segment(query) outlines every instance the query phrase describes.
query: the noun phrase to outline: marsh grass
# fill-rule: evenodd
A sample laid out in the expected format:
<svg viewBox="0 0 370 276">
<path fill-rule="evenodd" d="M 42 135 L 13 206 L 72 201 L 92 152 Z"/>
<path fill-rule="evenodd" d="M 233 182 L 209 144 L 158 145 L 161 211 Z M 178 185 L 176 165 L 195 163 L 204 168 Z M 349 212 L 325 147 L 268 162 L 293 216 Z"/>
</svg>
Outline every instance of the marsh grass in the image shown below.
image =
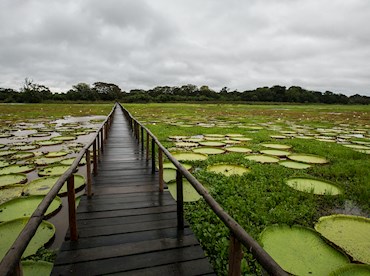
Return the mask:
<svg viewBox="0 0 370 276">
<path fill-rule="evenodd" d="M 336 106 L 320 105 L 314 106 L 270 105 L 166 104 L 152 104 L 146 105 L 128 104 L 124 106 L 154 133 L 165 147 L 172 148 L 176 145 L 167 138 L 174 135 L 189 136 L 205 134 L 217 134 L 238 133 L 253 140 L 236 145 L 251 148 L 254 154 L 265 148 L 260 143 L 275 143 L 291 145 L 291 152 L 318 155 L 329 160 L 328 164 L 315 164 L 310 168 L 302 170 L 295 170 L 276 164 L 261 164 L 245 159 L 246 153 L 228 153 L 209 156 L 206 161 L 191 162 L 194 176 L 204 185 L 219 204 L 253 237 L 257 240 L 264 227 L 275 224 L 301 225 L 313 228 L 314 223 L 323 215 L 328 215 L 343 209 L 345 204 L 350 202 L 360 209 L 368 217 L 370 213 L 370 164 L 369 155 L 357 152 L 340 144 L 293 138 L 278 140 L 272 139 L 270 135 L 281 135 L 280 130 L 291 130 L 292 125 L 301 126 L 310 131 L 320 128 L 330 129 L 338 126 L 353 129 L 366 128 L 369 133 L 370 106 Z M 210 209 L 202 199 L 200 201 L 186 204 L 186 217 L 219 275 L 227 274 L 229 231 Z M 344 190 L 344 194 L 335 196 L 325 195 L 320 196 L 310 193 L 297 191 L 284 183 L 289 177 L 311 177 L 331 181 Z M 236 164 L 249 168 L 251 172 L 238 176 L 226 176 L 206 171 L 207 166 L 219 163 Z M 245 260 L 242 267 L 244 273 L 262 274 L 261 267 L 245 249 Z M 260 130 L 239 127 L 244 126 L 265 126 Z M 199 124 L 215 124 L 211 127 L 204 127 Z"/>
</svg>

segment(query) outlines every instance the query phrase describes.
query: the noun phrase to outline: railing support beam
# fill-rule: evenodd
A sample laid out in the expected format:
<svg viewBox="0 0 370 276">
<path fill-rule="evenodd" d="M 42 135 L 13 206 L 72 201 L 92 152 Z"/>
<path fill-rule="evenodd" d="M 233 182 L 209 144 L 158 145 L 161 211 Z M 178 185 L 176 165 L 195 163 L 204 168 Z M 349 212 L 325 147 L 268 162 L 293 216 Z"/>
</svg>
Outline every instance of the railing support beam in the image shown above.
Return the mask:
<svg viewBox="0 0 370 276">
<path fill-rule="evenodd" d="M 184 221 L 183 202 L 183 177 L 180 171 L 178 169 L 176 172 L 176 184 L 177 204 L 177 228 L 180 229 L 184 229 Z"/>
<path fill-rule="evenodd" d="M 77 241 L 78 237 L 77 228 L 76 209 L 75 198 L 74 179 L 74 175 L 73 174 L 68 178 L 67 183 L 68 203 L 69 220 L 70 238 L 71 241 Z"/>
</svg>

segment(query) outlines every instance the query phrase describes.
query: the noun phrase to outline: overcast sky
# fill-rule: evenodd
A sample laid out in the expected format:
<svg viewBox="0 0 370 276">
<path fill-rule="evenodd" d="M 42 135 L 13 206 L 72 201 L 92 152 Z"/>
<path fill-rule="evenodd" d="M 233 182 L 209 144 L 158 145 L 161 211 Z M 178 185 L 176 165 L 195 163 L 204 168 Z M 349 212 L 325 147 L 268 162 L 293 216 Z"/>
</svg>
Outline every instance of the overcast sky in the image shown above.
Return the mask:
<svg viewBox="0 0 370 276">
<path fill-rule="evenodd" d="M 99 81 L 115 83 L 126 91 L 135 88 L 146 89 L 161 85 L 180 86 L 184 84 L 207 85 L 218 92 L 224 86 L 240 91 L 278 84 L 288 87 L 294 85 L 323 92 L 327 90 L 348 95 L 357 94 L 370 95 L 370 0 L 146 0 L 35 0 L 31 1 L 17 0 L 0 0 L 0 87 L 20 88 L 27 77 L 56 91 L 66 91 L 79 82 L 93 83 Z"/>
</svg>

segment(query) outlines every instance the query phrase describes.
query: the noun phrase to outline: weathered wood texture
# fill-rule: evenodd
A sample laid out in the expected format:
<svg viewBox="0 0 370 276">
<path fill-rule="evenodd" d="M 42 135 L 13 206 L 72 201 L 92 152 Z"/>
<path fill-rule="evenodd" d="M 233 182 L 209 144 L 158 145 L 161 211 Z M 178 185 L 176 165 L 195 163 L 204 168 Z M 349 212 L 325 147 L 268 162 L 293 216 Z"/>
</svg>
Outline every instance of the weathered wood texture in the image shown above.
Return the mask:
<svg viewBox="0 0 370 276">
<path fill-rule="evenodd" d="M 93 198 L 83 197 L 77 210 L 77 227 L 79 235 L 78 241 L 65 241 L 61 247 L 54 265 L 52 275 L 100 275 L 104 274 L 135 275 L 204 275 L 213 274 L 213 270 L 193 233 L 186 223 L 184 229 L 178 230 L 177 226 L 176 203 L 166 189 L 163 193 L 159 193 L 159 184 L 158 174 L 152 175 L 151 164 L 137 142 L 122 114 L 121 110 L 117 107 L 116 112 L 98 169 L 98 175 L 93 178 Z"/>
</svg>

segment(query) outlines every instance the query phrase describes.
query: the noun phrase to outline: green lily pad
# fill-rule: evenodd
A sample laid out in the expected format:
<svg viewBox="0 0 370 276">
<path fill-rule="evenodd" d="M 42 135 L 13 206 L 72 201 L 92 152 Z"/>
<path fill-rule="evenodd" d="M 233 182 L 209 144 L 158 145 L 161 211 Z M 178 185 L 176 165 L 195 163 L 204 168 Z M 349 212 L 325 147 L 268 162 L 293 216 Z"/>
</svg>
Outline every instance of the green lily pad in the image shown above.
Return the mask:
<svg viewBox="0 0 370 276">
<path fill-rule="evenodd" d="M 50 152 L 45 155 L 46 158 L 50 158 L 61 157 L 65 156 L 69 153 L 67 152 L 62 151 L 59 151 L 55 152 Z"/>
<path fill-rule="evenodd" d="M 55 140 L 44 140 L 42 141 L 35 142 L 39 145 L 42 146 L 49 146 L 58 145 L 63 143 L 63 141 Z"/>
<path fill-rule="evenodd" d="M 212 165 L 207 168 L 207 172 L 208 171 L 216 173 L 220 173 L 226 176 L 237 175 L 242 175 L 242 174 L 250 172 L 250 169 L 244 167 L 239 165 L 223 164 L 215 164 L 217 165 Z"/>
<path fill-rule="evenodd" d="M 65 159 L 60 162 L 62 165 L 66 165 L 71 166 L 75 160 L 77 158 L 73 157 L 71 158 Z M 79 166 L 83 166 L 86 165 L 86 159 L 84 158 L 83 157 L 79 163 Z"/>
<path fill-rule="evenodd" d="M 202 161 L 207 159 L 207 156 L 203 154 L 197 153 L 181 152 L 177 152 L 179 153 L 171 153 L 173 157 L 177 159 L 179 161 Z"/>
<path fill-rule="evenodd" d="M 175 165 L 171 162 L 164 162 L 163 165 L 164 170 L 165 168 L 169 168 L 176 169 Z M 189 164 L 183 163 L 180 164 L 187 170 L 189 170 L 193 167 Z"/>
<path fill-rule="evenodd" d="M 270 150 L 261 150 L 260 152 L 263 154 L 275 156 L 281 157 L 290 155 L 291 153 L 291 152 L 283 150 L 280 150 L 272 149 Z"/>
<path fill-rule="evenodd" d="M 275 149 L 286 150 L 291 148 L 291 146 L 290 145 L 280 144 L 262 143 L 264 144 L 260 144 L 263 146 L 269 148 Z"/>
<path fill-rule="evenodd" d="M 46 137 L 51 135 L 51 133 L 43 132 L 37 132 L 39 133 L 34 133 L 27 136 L 31 137 Z"/>
<path fill-rule="evenodd" d="M 68 165 L 52 165 L 39 169 L 38 174 L 40 176 L 46 176 L 57 175 L 61 175 L 69 169 L 71 167 Z"/>
<path fill-rule="evenodd" d="M 13 165 L 9 165 L 11 166 L 4 167 L 0 169 L 0 175 L 6 174 L 17 173 L 26 173 L 32 171 L 36 168 L 35 165 L 31 164 L 15 164 Z"/>
<path fill-rule="evenodd" d="M 2 259 L 10 248 L 22 230 L 28 222 L 29 218 L 21 218 L 9 221 L 0 224 L 0 241 L 1 239 L 0 248 L 0 259 Z M 42 221 L 42 222 L 31 240 L 22 256 L 23 257 L 27 257 L 36 253 L 38 249 L 46 244 L 53 238 L 55 233 L 55 229 L 54 225 L 46 221 Z"/>
<path fill-rule="evenodd" d="M 21 264 L 22 268 L 23 276 L 43 276 L 50 275 L 52 271 L 53 267 L 53 263 L 48 262 L 44 261 L 32 261 L 28 260 L 26 261 L 22 261 Z"/>
<path fill-rule="evenodd" d="M 231 137 L 243 137 L 243 134 L 239 134 L 235 133 L 233 134 L 227 134 L 224 136 Z"/>
<path fill-rule="evenodd" d="M 12 185 L 10 186 L 2 187 L 2 189 L 0 191 L 0 204 L 2 204 L 14 198 L 20 197 L 22 194 L 22 192 L 24 185 Z"/>
<path fill-rule="evenodd" d="M 201 148 L 197 148 L 193 149 L 193 152 L 198 153 L 211 155 L 216 154 L 221 154 L 225 152 L 223 149 L 215 148 L 203 147 L 199 147 Z"/>
<path fill-rule="evenodd" d="M 23 191 L 25 194 L 34 195 L 46 195 L 54 185 L 60 177 L 60 175 L 55 175 L 57 176 L 51 176 L 39 178 L 32 181 L 28 184 L 25 186 Z M 75 190 L 78 191 L 82 189 L 85 184 L 85 179 L 82 175 L 76 174 L 74 174 L 74 178 Z M 66 182 L 62 187 L 58 194 L 59 196 L 63 196 L 67 194 L 67 187 Z"/>
<path fill-rule="evenodd" d="M 295 226 L 291 227 L 284 225 L 268 226 L 260 235 L 260 240 L 263 247 L 272 258 L 286 271 L 294 275 L 327 275 L 332 271 L 350 263 L 347 257 L 327 244 L 322 240 L 317 232 L 308 228 L 300 226 Z"/>
<path fill-rule="evenodd" d="M 362 145 L 349 144 L 347 145 L 343 145 L 343 146 L 354 149 L 363 150 L 370 150 L 370 147 Z"/>
<path fill-rule="evenodd" d="M 289 161 L 285 160 L 287 161 L 280 161 L 279 164 L 285 167 L 295 169 L 306 169 L 311 167 L 311 165 L 309 164 L 302 163 L 293 161 Z"/>
<path fill-rule="evenodd" d="M 287 137 L 283 135 L 271 135 L 270 137 L 274 139 L 286 139 Z"/>
<path fill-rule="evenodd" d="M 183 180 L 183 201 L 186 202 L 191 202 L 198 201 L 201 197 L 197 192 L 187 180 Z M 176 183 L 175 181 L 173 182 L 167 183 L 168 188 L 172 196 L 176 201 L 177 199 L 177 192 L 176 187 Z"/>
<path fill-rule="evenodd" d="M 11 156 L 10 159 L 11 160 L 21 160 L 30 158 L 34 157 L 35 154 L 32 152 L 17 152 L 17 153 Z"/>
<path fill-rule="evenodd" d="M 248 153 L 252 152 L 252 150 L 248 148 L 242 147 L 226 147 L 225 150 L 229 152 L 244 153 Z"/>
<path fill-rule="evenodd" d="M 241 141 L 231 140 L 222 140 L 222 142 L 228 145 L 233 145 L 243 143 Z"/>
<path fill-rule="evenodd" d="M 249 160 L 261 163 L 276 163 L 280 161 L 278 158 L 270 156 L 262 155 L 252 155 L 244 157 Z"/>
<path fill-rule="evenodd" d="M 308 154 L 291 154 L 287 157 L 290 159 L 294 161 L 306 163 L 313 164 L 325 164 L 329 162 L 328 160 L 322 157 L 314 155 Z"/>
<path fill-rule="evenodd" d="M 10 163 L 4 160 L 0 160 L 0 168 L 2 168 L 10 165 Z"/>
<path fill-rule="evenodd" d="M 18 151 L 10 150 L 0 150 L 0 157 L 6 157 L 16 153 Z"/>
<path fill-rule="evenodd" d="M 370 274 L 370 265 L 356 264 L 348 264 L 344 266 L 343 266 L 336 270 L 331 272 L 329 275 L 330 276 L 369 276 Z"/>
<path fill-rule="evenodd" d="M 210 147 L 221 147 L 225 146 L 225 143 L 216 141 L 203 141 L 199 142 L 199 145 Z"/>
<path fill-rule="evenodd" d="M 163 178 L 164 182 L 168 183 L 168 182 L 176 180 L 176 178 L 177 170 L 175 169 L 167 168 L 163 170 Z"/>
<path fill-rule="evenodd" d="M 56 136 L 58 137 L 53 137 L 52 140 L 61 141 L 68 141 L 75 140 L 78 138 L 75 136 Z"/>
<path fill-rule="evenodd" d="M 219 138 L 223 138 L 226 136 L 222 134 L 204 134 L 205 137 L 210 137 Z"/>
<path fill-rule="evenodd" d="M 23 184 L 27 182 L 27 176 L 24 174 L 17 173 L 14 173 L 10 174 L 0 175 L 0 187 L 17 184 Z"/>
<path fill-rule="evenodd" d="M 8 138 L 14 136 L 13 134 L 7 133 L 0 133 L 0 138 Z"/>
<path fill-rule="evenodd" d="M 198 146 L 198 143 L 186 142 L 176 142 L 175 145 L 177 147 L 187 148 L 194 147 Z"/>
<path fill-rule="evenodd" d="M 4 144 L 0 144 L 0 149 L 4 148 L 6 145 Z"/>
<path fill-rule="evenodd" d="M 297 190 L 310 193 L 311 192 L 318 195 L 337 195 L 342 193 L 342 190 L 334 184 L 326 181 L 311 178 L 305 177 L 294 177 L 296 178 L 291 178 L 286 181 L 286 184 L 291 187 Z"/>
<path fill-rule="evenodd" d="M 363 263 L 370 264 L 370 226 L 370 219 L 364 217 L 345 215 L 333 215 L 329 216 L 321 217 L 315 225 L 315 229 L 328 240 L 344 250 L 349 255 L 355 260 Z"/>
<path fill-rule="evenodd" d="M 241 141 L 242 142 L 251 141 L 252 139 L 253 138 L 243 137 L 231 137 L 232 140 Z"/>
<path fill-rule="evenodd" d="M 12 220 L 18 218 L 31 216 L 41 202 L 45 197 L 36 195 L 32 196 L 22 197 L 10 200 L 5 203 L 0 205 L 0 222 Z M 61 207 L 62 203 L 61 199 L 57 196 L 52 202 L 45 214 L 46 218 L 51 216 L 58 212 Z"/>
<path fill-rule="evenodd" d="M 11 150 L 22 151 L 26 151 L 35 149 L 39 148 L 39 145 L 33 144 L 35 145 L 31 145 L 27 144 L 25 145 L 15 146 L 10 148 Z"/>
<path fill-rule="evenodd" d="M 38 166 L 44 166 L 54 164 L 59 162 L 63 160 L 63 158 L 59 157 L 54 158 L 38 157 L 40 158 L 36 158 L 32 161 Z"/>
</svg>

